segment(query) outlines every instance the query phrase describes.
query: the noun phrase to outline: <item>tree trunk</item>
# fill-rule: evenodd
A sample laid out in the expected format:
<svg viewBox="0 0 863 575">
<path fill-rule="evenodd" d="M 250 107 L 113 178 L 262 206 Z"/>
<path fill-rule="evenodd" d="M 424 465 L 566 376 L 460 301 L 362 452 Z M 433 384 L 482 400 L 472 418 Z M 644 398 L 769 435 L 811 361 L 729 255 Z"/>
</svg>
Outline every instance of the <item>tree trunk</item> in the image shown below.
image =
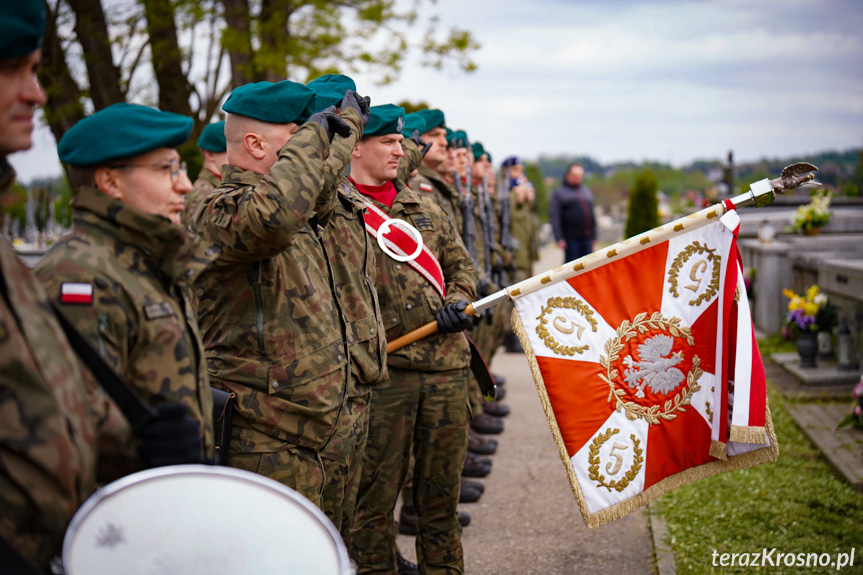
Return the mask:
<svg viewBox="0 0 863 575">
<path fill-rule="evenodd" d="M 261 75 L 261 79 L 271 82 L 278 82 L 287 79 L 286 50 L 287 39 L 289 35 L 288 24 L 289 19 L 295 7 L 292 0 L 262 0 L 261 13 L 259 20 L 260 30 L 260 48 L 257 55 L 255 70 Z"/>
<path fill-rule="evenodd" d="M 177 30 L 174 17 L 174 11 L 170 0 L 142 0 L 147 20 L 147 30 L 150 40 L 152 63 L 159 91 L 158 100 L 159 109 L 193 117 L 190 102 L 191 90 L 182 68 L 182 53 L 177 42 Z"/>
<path fill-rule="evenodd" d="M 68 66 L 57 28 L 57 15 L 45 1 L 46 13 L 46 25 L 42 48 L 42 63 L 38 73 L 39 78 L 48 96 L 48 100 L 43 109 L 48 125 L 58 143 L 66 131 L 85 116 L 84 109 L 81 99 L 84 92 L 71 75 Z"/>
<path fill-rule="evenodd" d="M 66 0 L 75 14 L 75 33 L 82 48 L 88 76 L 91 79 L 89 93 L 96 111 L 125 100 L 120 86 L 120 72 L 113 62 L 110 39 L 104 11 L 99 0 Z"/>
<path fill-rule="evenodd" d="M 254 52 L 251 40 L 249 5 L 248 0 L 221 0 L 224 7 L 224 15 L 226 23 L 226 28 L 223 32 L 222 39 L 222 44 L 228 52 L 231 65 L 231 79 L 232 88 L 236 88 L 247 83 L 254 81 L 252 66 L 252 59 Z"/>
</svg>

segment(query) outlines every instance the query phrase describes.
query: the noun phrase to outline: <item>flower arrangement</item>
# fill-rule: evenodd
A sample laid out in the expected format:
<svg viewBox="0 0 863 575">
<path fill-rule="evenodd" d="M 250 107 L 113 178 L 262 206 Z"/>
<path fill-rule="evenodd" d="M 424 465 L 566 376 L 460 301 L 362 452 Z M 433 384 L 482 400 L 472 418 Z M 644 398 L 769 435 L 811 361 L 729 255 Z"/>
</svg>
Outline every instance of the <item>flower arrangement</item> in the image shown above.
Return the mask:
<svg viewBox="0 0 863 575">
<path fill-rule="evenodd" d="M 860 380 L 856 385 L 853 392 L 854 401 L 851 412 L 839 425 L 840 428 L 849 425 L 863 429 L 863 375 Z"/>
<path fill-rule="evenodd" d="M 827 224 L 831 218 L 831 214 L 829 210 L 831 195 L 831 191 L 818 190 L 812 198 L 811 202 L 798 207 L 796 211 L 792 216 L 790 221 L 791 223 L 790 229 L 794 232 L 810 233 Z"/>
<path fill-rule="evenodd" d="M 782 333 L 787 337 L 794 333 L 810 331 L 828 330 L 835 327 L 835 320 L 838 316 L 834 305 L 829 303 L 826 294 L 821 293 L 817 285 L 811 285 L 802 296 L 795 293 L 788 289 L 783 290 L 783 294 L 789 299 L 788 310 L 786 318 L 786 328 Z M 832 325 L 819 325 L 819 318 L 825 323 L 832 323 Z"/>
</svg>

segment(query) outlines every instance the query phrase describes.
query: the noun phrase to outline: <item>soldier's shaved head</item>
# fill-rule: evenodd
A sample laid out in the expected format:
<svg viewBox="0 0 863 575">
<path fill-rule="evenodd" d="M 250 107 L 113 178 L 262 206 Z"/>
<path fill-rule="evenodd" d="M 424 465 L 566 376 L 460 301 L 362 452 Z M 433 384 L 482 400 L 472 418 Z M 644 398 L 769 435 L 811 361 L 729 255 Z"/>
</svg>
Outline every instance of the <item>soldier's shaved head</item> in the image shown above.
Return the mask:
<svg viewBox="0 0 863 575">
<path fill-rule="evenodd" d="M 227 145 L 227 162 L 234 166 L 262 174 L 268 172 L 278 157 L 278 152 L 290 139 L 299 128 L 298 124 L 294 123 L 280 124 L 266 122 L 237 114 L 228 114 L 225 121 L 225 134 Z"/>
</svg>

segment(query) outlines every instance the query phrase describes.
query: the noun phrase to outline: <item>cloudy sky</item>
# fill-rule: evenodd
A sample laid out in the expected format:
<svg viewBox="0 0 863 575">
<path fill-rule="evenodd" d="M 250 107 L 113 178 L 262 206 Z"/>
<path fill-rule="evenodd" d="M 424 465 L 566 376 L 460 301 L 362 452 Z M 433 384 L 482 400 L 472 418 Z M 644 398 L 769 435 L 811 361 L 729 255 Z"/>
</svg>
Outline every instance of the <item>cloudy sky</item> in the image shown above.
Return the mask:
<svg viewBox="0 0 863 575">
<path fill-rule="evenodd" d="M 470 139 L 482 141 L 497 161 L 513 153 L 532 160 L 541 154 L 587 154 L 603 162 L 654 159 L 679 166 L 696 159 L 720 159 L 732 148 L 738 161 L 863 146 L 863 3 L 856 0 L 602 0 L 438 0 L 436 5 L 423 5 L 423 13 L 437 12 L 442 30 L 454 25 L 470 29 L 483 48 L 474 57 L 480 69 L 468 75 L 450 66 L 441 72 L 408 64 L 397 83 L 377 88 L 370 77 L 354 75 L 360 91 L 371 95 L 374 105 L 403 100 L 424 101 L 445 111 L 449 126 L 467 129 Z M 44 127 L 36 134 L 34 150 L 11 158 L 23 181 L 60 172 L 52 134 Z"/>
</svg>

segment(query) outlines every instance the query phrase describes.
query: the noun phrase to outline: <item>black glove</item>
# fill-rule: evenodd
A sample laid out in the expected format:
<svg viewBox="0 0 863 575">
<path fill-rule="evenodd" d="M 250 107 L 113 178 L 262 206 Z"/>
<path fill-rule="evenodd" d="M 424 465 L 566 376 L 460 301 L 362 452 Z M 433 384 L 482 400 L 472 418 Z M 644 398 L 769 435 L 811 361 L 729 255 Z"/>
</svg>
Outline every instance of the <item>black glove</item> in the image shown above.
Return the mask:
<svg viewBox="0 0 863 575">
<path fill-rule="evenodd" d="M 326 131 L 329 141 L 332 142 L 333 138 L 337 134 L 343 137 L 347 137 L 351 134 L 351 130 L 348 124 L 341 119 L 335 112 L 335 106 L 331 106 L 322 111 L 314 114 L 306 121 L 320 124 Z"/>
<path fill-rule="evenodd" d="M 180 403 L 167 403 L 155 407 L 159 415 L 141 431 L 139 453 L 145 464 L 150 468 L 171 465 L 203 463 L 202 452 L 202 443 L 200 435 L 199 424 L 190 414 L 187 406 Z"/>
<path fill-rule="evenodd" d="M 423 158 L 432 146 L 434 143 L 427 143 L 422 139 L 420 134 L 418 130 L 414 130 L 409 139 L 413 141 L 417 146 L 420 150 Z"/>
<path fill-rule="evenodd" d="M 444 333 L 456 333 L 464 330 L 470 327 L 472 323 L 471 317 L 466 315 L 464 311 L 468 305 L 467 299 L 456 302 L 445 304 L 435 316 L 435 319 L 438 325 L 438 331 Z"/>
<path fill-rule="evenodd" d="M 347 90 L 343 99 L 340 105 L 340 109 L 353 108 L 361 115 L 364 128 L 368 125 L 370 114 L 370 98 L 361 96 L 356 92 L 351 90 Z"/>
</svg>

